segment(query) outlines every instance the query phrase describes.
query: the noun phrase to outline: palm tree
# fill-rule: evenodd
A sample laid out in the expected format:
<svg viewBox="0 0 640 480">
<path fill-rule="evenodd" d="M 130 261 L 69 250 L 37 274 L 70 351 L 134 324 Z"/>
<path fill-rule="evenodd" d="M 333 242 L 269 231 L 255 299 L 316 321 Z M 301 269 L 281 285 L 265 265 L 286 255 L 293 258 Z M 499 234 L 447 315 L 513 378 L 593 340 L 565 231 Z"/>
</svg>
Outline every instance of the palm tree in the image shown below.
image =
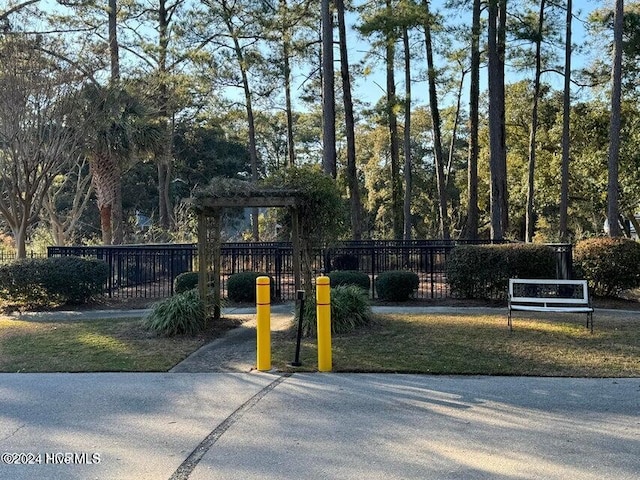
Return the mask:
<svg viewBox="0 0 640 480">
<path fill-rule="evenodd" d="M 122 203 L 121 192 L 123 167 L 128 164 L 136 153 L 150 151 L 157 145 L 161 137 L 161 129 L 151 121 L 150 110 L 141 97 L 134 94 L 124 86 L 105 86 L 91 85 L 85 89 L 85 110 L 84 121 L 88 122 L 89 132 L 86 139 L 85 148 L 90 164 L 93 186 L 95 190 L 100 217 L 103 245 L 121 244 L 123 239 Z"/>
</svg>

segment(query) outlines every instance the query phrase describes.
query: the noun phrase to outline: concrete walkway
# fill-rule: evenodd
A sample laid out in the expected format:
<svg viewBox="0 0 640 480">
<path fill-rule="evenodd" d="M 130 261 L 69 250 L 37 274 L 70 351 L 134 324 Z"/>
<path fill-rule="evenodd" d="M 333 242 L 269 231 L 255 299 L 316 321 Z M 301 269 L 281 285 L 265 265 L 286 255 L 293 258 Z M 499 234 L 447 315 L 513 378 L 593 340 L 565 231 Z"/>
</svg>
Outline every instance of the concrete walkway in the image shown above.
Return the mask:
<svg viewBox="0 0 640 480">
<path fill-rule="evenodd" d="M 256 366 L 256 329 L 255 308 L 236 308 L 223 311 L 224 316 L 239 318 L 245 321 L 242 325 L 226 333 L 224 337 L 215 340 L 203 346 L 184 360 L 171 369 L 170 372 L 191 373 L 236 372 L 249 372 Z M 270 324 L 272 332 L 286 330 L 292 324 L 294 313 L 294 304 L 284 304 L 272 306 Z"/>
</svg>

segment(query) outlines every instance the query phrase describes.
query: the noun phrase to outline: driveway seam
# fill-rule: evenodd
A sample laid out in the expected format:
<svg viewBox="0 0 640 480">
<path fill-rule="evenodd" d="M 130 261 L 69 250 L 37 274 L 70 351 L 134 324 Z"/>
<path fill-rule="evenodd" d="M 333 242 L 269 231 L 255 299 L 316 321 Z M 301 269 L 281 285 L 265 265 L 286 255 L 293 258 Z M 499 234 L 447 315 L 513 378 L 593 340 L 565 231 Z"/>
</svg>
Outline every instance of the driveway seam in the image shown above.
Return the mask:
<svg viewBox="0 0 640 480">
<path fill-rule="evenodd" d="M 237 422 L 246 412 L 252 408 L 263 398 L 293 373 L 284 373 L 279 376 L 272 382 L 263 388 L 245 402 L 233 412 L 213 430 L 202 441 L 181 464 L 168 480 L 187 480 L 204 456 L 229 428 Z"/>
</svg>

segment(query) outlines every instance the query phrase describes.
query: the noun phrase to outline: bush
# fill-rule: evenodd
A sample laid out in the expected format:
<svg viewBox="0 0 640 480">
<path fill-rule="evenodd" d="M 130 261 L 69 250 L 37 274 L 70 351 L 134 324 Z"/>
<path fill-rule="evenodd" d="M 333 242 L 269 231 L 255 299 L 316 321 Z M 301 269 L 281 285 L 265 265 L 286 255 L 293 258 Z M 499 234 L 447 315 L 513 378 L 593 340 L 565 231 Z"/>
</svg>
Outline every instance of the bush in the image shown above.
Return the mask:
<svg viewBox="0 0 640 480">
<path fill-rule="evenodd" d="M 66 303 L 73 304 L 84 303 L 93 297 L 102 293 L 109 275 L 109 266 L 101 260 L 71 256 L 57 257 L 26 259 L 19 259 L 7 264 L 0 266 L 0 290 L 7 300 L 32 306 L 45 306 L 54 303 Z"/>
<path fill-rule="evenodd" d="M 633 240 L 618 238 L 593 238 L 577 242 L 574 249 L 574 265 L 577 275 L 587 280 L 594 294 L 601 296 L 612 296 L 619 295 L 623 290 L 640 287 L 640 244 Z"/>
<path fill-rule="evenodd" d="M 333 271 L 328 274 L 331 286 L 355 285 L 360 287 L 367 291 L 370 289 L 370 279 L 368 275 L 362 272 L 356 271 Z"/>
<path fill-rule="evenodd" d="M 359 260 L 357 256 L 349 254 L 341 254 L 335 256 L 332 263 L 335 270 L 348 271 L 357 270 L 359 267 Z"/>
<path fill-rule="evenodd" d="M 351 332 L 358 328 L 368 325 L 372 322 L 372 313 L 367 292 L 355 285 L 345 285 L 331 288 L 331 327 L 332 333 L 338 334 Z M 315 336 L 317 332 L 316 304 L 314 300 L 307 299 L 304 306 L 302 328 L 302 332 L 304 336 Z M 296 323 L 298 320 L 299 312 L 296 312 Z"/>
<path fill-rule="evenodd" d="M 506 297 L 508 278 L 556 278 L 556 264 L 555 255 L 552 249 L 544 245 L 520 244 L 503 244 L 501 245 L 467 245 L 455 247 L 448 256 L 445 269 L 447 280 L 453 295 L 462 298 L 478 299 L 501 298 Z"/>
<path fill-rule="evenodd" d="M 177 294 L 183 293 L 187 291 L 195 289 L 198 287 L 199 277 L 199 272 L 185 272 L 176 276 L 174 280 L 174 293 Z"/>
<path fill-rule="evenodd" d="M 232 274 L 229 278 L 227 284 L 227 293 L 229 300 L 236 302 L 245 302 L 256 303 L 256 279 L 261 276 L 269 276 L 265 273 L 248 271 Z M 274 280 L 270 277 L 271 289 L 271 298 L 273 299 L 275 295 Z"/>
<path fill-rule="evenodd" d="M 118 280 L 120 287 L 126 287 L 139 285 L 152 282 L 156 277 L 155 265 L 148 259 L 142 259 L 129 263 L 119 264 Z"/>
<path fill-rule="evenodd" d="M 410 299 L 418 288 L 419 284 L 419 278 L 417 274 L 407 271 L 388 271 L 378 275 L 375 281 L 375 287 L 379 299 L 389 301 L 406 301 Z"/>
<path fill-rule="evenodd" d="M 44 276 L 44 280 L 48 293 L 59 298 L 65 303 L 85 303 L 92 297 L 102 294 L 110 272 L 109 267 L 103 260 L 91 259 L 70 256 L 64 257 L 54 257 L 43 259 L 48 267 Z"/>
<path fill-rule="evenodd" d="M 143 321 L 144 327 L 160 335 L 171 336 L 180 334 L 193 335 L 201 331 L 205 325 L 206 315 L 204 303 L 201 299 L 197 290 L 193 289 L 173 296 L 154 304 L 149 314 Z"/>
</svg>

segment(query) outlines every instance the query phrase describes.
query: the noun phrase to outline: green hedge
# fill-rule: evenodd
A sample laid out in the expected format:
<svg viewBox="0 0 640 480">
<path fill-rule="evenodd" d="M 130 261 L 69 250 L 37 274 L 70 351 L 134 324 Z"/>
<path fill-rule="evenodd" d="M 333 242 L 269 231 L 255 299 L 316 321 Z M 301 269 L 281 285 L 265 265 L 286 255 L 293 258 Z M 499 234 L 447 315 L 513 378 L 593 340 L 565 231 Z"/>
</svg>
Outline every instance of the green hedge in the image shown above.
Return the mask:
<svg viewBox="0 0 640 480">
<path fill-rule="evenodd" d="M 28 259 L 19 259 L 7 264 L 0 266 L 0 293 L 7 301 L 33 306 L 42 306 L 57 303 L 77 304 L 86 302 L 93 297 L 102 294 L 109 275 L 109 266 L 101 260 L 84 258 L 72 256 Z"/>
<path fill-rule="evenodd" d="M 556 261 L 554 252 L 549 246 L 534 244 L 502 244 L 500 245 L 467 245 L 455 247 L 448 256 L 445 269 L 447 281 L 451 289 L 452 295 L 461 298 L 478 299 L 505 298 L 509 278 L 556 278 Z"/>
<path fill-rule="evenodd" d="M 236 302 L 245 302 L 256 303 L 256 279 L 261 276 L 269 276 L 265 273 L 248 271 L 232 274 L 229 278 L 227 284 L 227 293 L 229 300 Z M 271 277 L 271 298 L 273 299 L 275 295 L 274 281 Z"/>
<path fill-rule="evenodd" d="M 417 274 L 409 271 L 388 271 L 378 275 L 375 280 L 375 287 L 379 299 L 389 301 L 406 301 L 410 299 L 418 288 L 419 284 L 419 278 Z"/>
<path fill-rule="evenodd" d="M 183 293 L 190 290 L 198 288 L 199 272 L 183 272 L 175 277 L 174 282 L 174 293 L 177 294 Z"/>
<path fill-rule="evenodd" d="M 618 296 L 623 290 L 640 287 L 640 244 L 632 239 L 608 238 L 593 238 L 577 242 L 574 249 L 574 268 L 577 275 L 587 280 L 595 295 L 604 296 Z"/>
<path fill-rule="evenodd" d="M 358 286 L 367 291 L 370 289 L 370 279 L 368 275 L 362 272 L 347 270 L 343 271 L 333 271 L 327 274 L 330 279 L 331 287 L 347 285 L 353 285 Z"/>
</svg>

